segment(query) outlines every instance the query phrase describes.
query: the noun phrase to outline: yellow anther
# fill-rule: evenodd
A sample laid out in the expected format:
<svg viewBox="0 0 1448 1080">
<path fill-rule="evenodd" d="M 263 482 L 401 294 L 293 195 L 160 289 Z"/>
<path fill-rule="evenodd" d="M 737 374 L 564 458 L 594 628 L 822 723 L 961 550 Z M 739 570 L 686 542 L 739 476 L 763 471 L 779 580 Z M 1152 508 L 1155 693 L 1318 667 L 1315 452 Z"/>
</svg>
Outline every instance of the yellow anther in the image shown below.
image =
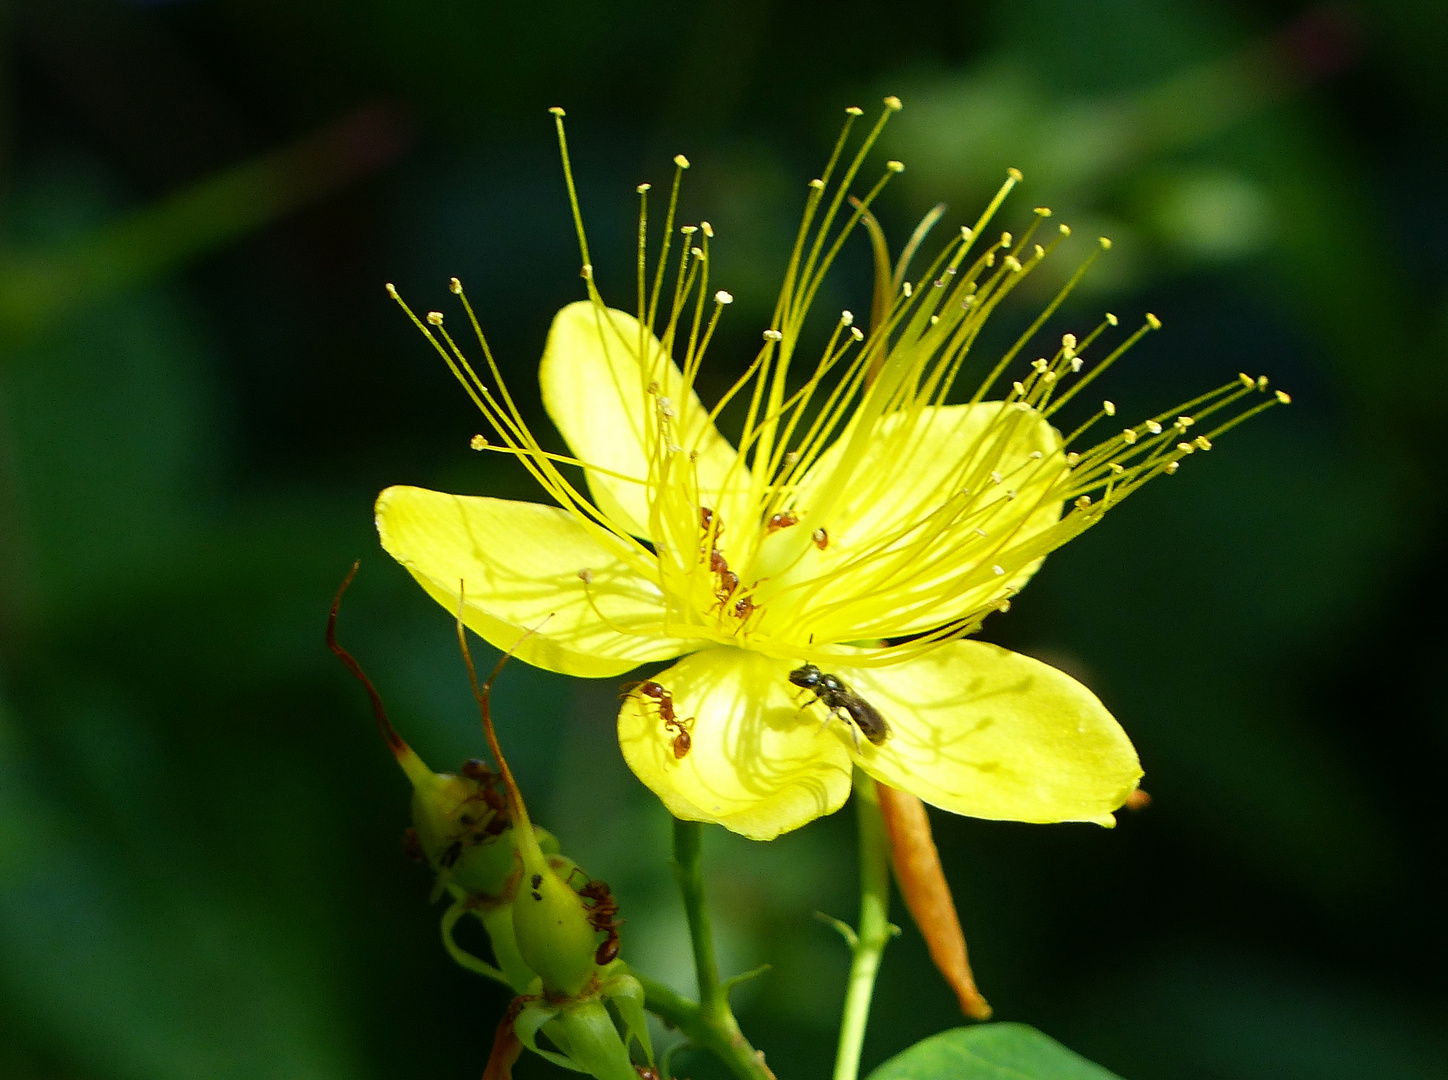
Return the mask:
<svg viewBox="0 0 1448 1080">
<path fill-rule="evenodd" d="M 763 333 L 764 340 L 772 342 L 777 342 L 782 340 L 783 335 L 778 329 L 766 329 Z"/>
<path fill-rule="evenodd" d="M 592 280 L 593 276 L 593 268 L 591 264 L 583 264 L 580 270 L 580 277 L 585 280 Z"/>
<path fill-rule="evenodd" d="M 488 440 L 481 433 L 472 435 L 469 443 L 471 450 L 480 451 L 486 448 L 490 445 Z"/>
<path fill-rule="evenodd" d="M 1024 384 L 1020 381 L 1014 381 L 1012 385 L 1014 392 L 1018 395 L 1024 396 L 1025 392 Z"/>
<path fill-rule="evenodd" d="M 1066 455 L 1065 461 L 1068 467 L 1075 467 L 1080 461 L 1080 454 L 1075 452 L 1071 452 Z"/>
<path fill-rule="evenodd" d="M 1109 400 L 1104 400 L 1102 403 L 1103 410 L 1107 416 L 1115 416 L 1117 411 L 1114 403 Z"/>
<path fill-rule="evenodd" d="M 1032 362 L 1031 367 L 1037 372 L 1044 372 L 1048 366 L 1048 361 L 1043 358 L 1039 358 Z"/>
<path fill-rule="evenodd" d="M 590 569 L 584 568 L 577 573 L 578 578 L 586 584 L 591 584 L 593 580 L 593 576 Z"/>
<path fill-rule="evenodd" d="M 1161 328 L 1162 324 L 1158 317 L 1151 313 L 1146 313 L 1146 321 L 1152 330 L 1158 330 Z"/>
<path fill-rule="evenodd" d="M 846 309 L 841 311 L 840 322 L 841 326 L 848 327 L 853 325 L 854 319 L 853 313 L 850 310 Z"/>
<path fill-rule="evenodd" d="M 891 160 L 886 162 L 886 170 L 895 173 L 901 173 L 906 170 L 904 163 L 898 160 Z"/>
<path fill-rule="evenodd" d="M 1110 238 L 1102 236 L 1098 238 L 1098 243 L 1103 250 L 1109 250 L 1112 246 L 1112 242 Z"/>
<path fill-rule="evenodd" d="M 716 303 L 723 305 L 731 304 L 734 299 L 732 294 L 724 290 L 718 290 L 714 297 Z"/>
<path fill-rule="evenodd" d="M 443 313 L 436 311 L 431 311 L 426 314 L 426 320 L 430 325 L 437 326 L 442 325 L 444 318 Z"/>
<path fill-rule="evenodd" d="M 672 159 L 678 168 L 682 169 L 686 169 L 690 168 L 690 161 L 682 154 L 678 154 Z"/>
<path fill-rule="evenodd" d="M 1125 467 L 1119 463 L 1113 462 L 1109 464 L 1111 470 L 1114 475 L 1122 475 L 1125 471 Z"/>
<path fill-rule="evenodd" d="M 883 103 L 887 109 L 894 111 L 898 111 L 903 108 L 903 104 L 900 98 L 894 95 L 891 95 L 884 98 Z"/>
<path fill-rule="evenodd" d="M 701 221 L 700 226 L 706 237 L 713 238 L 714 234 L 711 223 L 707 221 Z"/>
<path fill-rule="evenodd" d="M 824 180 L 816 178 L 809 181 L 808 186 L 813 189 L 817 190 L 821 190 L 825 187 Z"/>
<path fill-rule="evenodd" d="M 1012 167 L 1007 169 L 1007 175 L 1012 181 L 1019 182 L 1023 181 L 1023 175 L 1019 169 Z"/>
<path fill-rule="evenodd" d="M 705 254 L 701 247 L 695 246 L 690 249 L 691 253 L 698 259 L 705 259 Z"/>
<path fill-rule="evenodd" d="M 1108 312 L 1104 316 L 1106 321 L 1110 326 L 1114 327 L 1118 326 L 1119 322 L 1118 317 L 1112 313 Z"/>
<path fill-rule="evenodd" d="M 652 185 L 650 183 L 644 182 L 637 185 L 636 190 L 637 193 L 642 194 L 650 190 Z"/>
<path fill-rule="evenodd" d="M 1176 418 L 1176 426 L 1184 429 L 1193 425 L 1195 421 L 1193 417 L 1185 415 L 1181 415 Z"/>
<path fill-rule="evenodd" d="M 1052 216 L 1052 210 L 1048 207 L 1041 206 L 1034 208 L 1033 212 L 1037 215 L 1043 218 Z"/>
<path fill-rule="evenodd" d="M 1074 373 L 1080 371 L 1084 363 L 1083 359 L 1079 357 L 1073 357 L 1070 362 L 1070 370 Z"/>
<path fill-rule="evenodd" d="M 997 606 L 996 610 L 1001 613 L 1009 612 L 1011 608 L 1011 602 L 1008 600 L 1004 600 Z"/>
<path fill-rule="evenodd" d="M 1136 443 L 1138 439 L 1138 433 L 1132 428 L 1123 429 L 1122 435 L 1123 441 L 1128 445 L 1132 445 Z"/>
<path fill-rule="evenodd" d="M 998 564 L 992 565 L 992 572 L 997 576 L 1004 576 L 1005 572 L 1004 568 Z"/>
<path fill-rule="evenodd" d="M 972 240 L 974 236 L 973 230 L 968 226 L 961 226 L 960 232 L 962 240 L 968 242 Z"/>
<path fill-rule="evenodd" d="M 1011 246 L 1013 239 L 1012 233 L 1008 231 L 1002 231 L 1001 238 L 999 244 L 1000 248 L 1008 248 Z"/>
<path fill-rule="evenodd" d="M 1003 266 L 1008 270 L 1014 273 L 1019 273 L 1022 269 L 1022 265 L 1018 259 L 1013 255 L 1007 255 L 1003 261 Z"/>
<path fill-rule="evenodd" d="M 1292 399 L 1290 395 L 1283 391 L 1279 390 L 1275 392 L 1275 396 L 1278 402 L 1282 404 L 1290 404 Z"/>
<path fill-rule="evenodd" d="M 1267 387 L 1269 383 L 1268 376 L 1262 375 L 1256 379 L 1256 389 L 1263 392 Z"/>
<path fill-rule="evenodd" d="M 1192 443 L 1186 442 L 1180 442 L 1176 445 L 1176 449 L 1184 454 L 1190 454 L 1194 452 L 1196 448 Z"/>
<path fill-rule="evenodd" d="M 853 339 L 858 342 L 864 340 L 865 334 L 857 327 L 850 327 L 850 333 Z"/>
<path fill-rule="evenodd" d="M 1091 505 L 1092 501 L 1089 495 L 1082 495 L 1075 501 L 1074 505 L 1081 510 L 1087 510 Z"/>
<path fill-rule="evenodd" d="M 462 284 L 457 277 L 451 277 L 449 280 L 449 290 L 455 294 L 461 294 L 463 290 Z"/>
<path fill-rule="evenodd" d="M 1244 388 L 1250 390 L 1254 388 L 1256 384 L 1255 379 L 1244 373 L 1239 373 L 1238 377 Z"/>
<path fill-rule="evenodd" d="M 1042 376 L 1042 382 L 1047 385 L 1053 384 L 1057 378 L 1056 372 L 1052 371 L 1045 371 Z"/>
<path fill-rule="evenodd" d="M 1159 435 L 1163 431 L 1161 424 L 1153 420 L 1154 421 L 1148 421 L 1145 426 L 1150 433 L 1154 435 Z"/>
<path fill-rule="evenodd" d="M 698 231 L 698 226 L 692 225 L 685 225 L 680 227 L 680 232 L 687 236 L 692 236 L 693 233 Z"/>
<path fill-rule="evenodd" d="M 391 298 L 398 299 L 399 295 L 394 285 L 390 282 L 385 284 L 386 291 Z"/>
<path fill-rule="evenodd" d="M 991 481 L 996 484 L 1000 484 L 1003 479 L 1003 474 L 998 471 L 992 471 L 990 474 Z"/>
<path fill-rule="evenodd" d="M 566 115 L 565 110 L 561 107 L 555 106 L 549 108 L 548 112 L 554 116 L 561 118 Z"/>
<path fill-rule="evenodd" d="M 1180 461 L 1173 460 L 1165 466 L 1164 471 L 1166 475 L 1174 475 L 1179 469 L 1180 465 Z"/>
<path fill-rule="evenodd" d="M 1075 350 L 1077 346 L 1078 340 L 1075 334 L 1069 333 L 1064 333 L 1061 340 L 1062 349 L 1069 353 Z"/>
<path fill-rule="evenodd" d="M 845 111 L 849 116 L 858 117 L 863 115 L 863 109 L 856 106 L 846 107 Z"/>
<path fill-rule="evenodd" d="M 902 292 L 905 298 L 910 298 L 913 294 L 913 285 L 908 281 L 902 282 Z"/>
<path fill-rule="evenodd" d="M 1204 451 L 1210 451 L 1213 447 L 1212 442 L 1204 435 L 1200 435 L 1193 440 L 1194 444 L 1200 449 Z"/>
<path fill-rule="evenodd" d="M 1063 237 L 1069 237 L 1072 231 L 1069 225 L 1062 223 L 1058 225 L 1059 234 Z"/>
</svg>

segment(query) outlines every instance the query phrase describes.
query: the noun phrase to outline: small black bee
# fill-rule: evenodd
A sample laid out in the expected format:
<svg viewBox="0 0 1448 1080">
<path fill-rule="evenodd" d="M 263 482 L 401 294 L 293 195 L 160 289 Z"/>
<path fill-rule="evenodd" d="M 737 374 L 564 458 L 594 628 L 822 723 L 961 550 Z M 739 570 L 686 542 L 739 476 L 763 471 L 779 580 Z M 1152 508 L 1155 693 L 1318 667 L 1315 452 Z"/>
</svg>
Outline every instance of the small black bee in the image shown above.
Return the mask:
<svg viewBox="0 0 1448 1080">
<path fill-rule="evenodd" d="M 833 715 L 840 711 L 848 716 L 871 743 L 877 746 L 884 744 L 889 734 L 888 724 L 874 706 L 848 688 L 837 676 L 823 672 L 814 664 L 807 663 L 789 673 L 789 679 L 793 684 L 814 694 L 815 699 L 824 703 Z"/>
</svg>

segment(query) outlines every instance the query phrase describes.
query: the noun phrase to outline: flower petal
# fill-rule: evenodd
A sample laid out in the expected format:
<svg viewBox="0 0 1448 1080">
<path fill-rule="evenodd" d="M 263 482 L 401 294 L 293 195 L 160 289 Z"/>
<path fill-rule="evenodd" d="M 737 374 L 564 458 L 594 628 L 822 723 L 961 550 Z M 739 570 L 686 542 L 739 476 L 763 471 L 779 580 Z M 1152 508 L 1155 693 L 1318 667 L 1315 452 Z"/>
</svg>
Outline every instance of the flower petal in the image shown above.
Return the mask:
<svg viewBox="0 0 1448 1080">
<path fill-rule="evenodd" d="M 850 793 L 852 767 L 847 749 L 823 729 L 819 719 L 797 706 L 787 677 L 792 663 L 733 648 L 714 646 L 688 656 L 654 679 L 671 693 L 674 715 L 687 726 L 691 745 L 683 758 L 674 755 L 675 734 L 664 728 L 659 702 L 636 691 L 626 697 L 619 716 L 619 742 L 628 765 L 677 818 L 718 823 L 751 839 L 767 840 L 840 808 Z"/>
<path fill-rule="evenodd" d="M 518 647 L 516 655 L 528 663 L 565 674 L 586 677 L 615 677 L 644 662 L 671 658 L 696 646 L 662 635 L 664 609 L 658 589 L 577 519 L 561 509 L 540 504 L 447 494 L 400 485 L 383 491 L 376 502 L 376 522 L 383 547 L 450 613 L 458 612 L 460 582 L 464 583 L 464 623 L 485 639 L 502 650 L 515 646 L 525 631 L 538 630 Z M 589 569 L 593 580 L 587 589 L 578 574 Z"/>
<path fill-rule="evenodd" d="M 668 438 L 687 451 L 697 451 L 696 465 L 699 488 L 706 505 L 720 506 L 726 500 L 718 496 L 737 454 L 713 424 L 696 393 L 684 390 L 682 373 L 650 332 L 643 335 L 644 358 L 640 361 L 640 323 L 629 314 L 581 300 L 560 309 L 551 326 L 539 372 L 544 406 L 576 457 L 587 464 L 639 480 L 635 483 L 588 468 L 588 485 L 598 507 L 625 530 L 639 536 L 649 536 L 649 503 L 645 484 L 661 438 L 660 398 L 667 398 L 671 414 Z M 748 476 L 740 469 L 735 482 L 742 491 Z M 649 393 L 650 384 L 657 384 L 657 393 Z"/>
<path fill-rule="evenodd" d="M 811 501 L 823 501 L 826 484 L 846 482 L 849 486 L 829 516 L 827 548 L 805 554 L 802 565 L 812 580 L 828 579 L 828 588 L 802 590 L 799 621 L 824 639 L 837 641 L 900 635 L 922 631 L 963 615 L 1025 585 L 1043 559 L 1033 554 L 1010 555 L 1061 519 L 1061 501 L 1046 494 L 1066 467 L 1060 455 L 1060 436 L 1039 413 L 1006 409 L 1000 401 L 898 412 L 882 421 L 859 465 L 847 479 L 834 476 L 849 432 L 823 453 L 802 479 L 796 500 L 807 513 Z M 975 490 L 966 510 L 958 500 L 948 529 L 938 518 L 947 500 L 968 486 Z M 931 530 L 941 530 L 933 542 L 917 547 Z M 883 556 L 860 558 L 887 549 Z"/>
<path fill-rule="evenodd" d="M 979 818 L 1033 822 L 1090 821 L 1108 826 L 1142 774 L 1136 753 L 1121 727 L 1091 691 L 1063 672 L 1034 659 L 985 643 L 962 639 L 894 667 L 838 669 L 849 686 L 876 707 L 890 725 L 889 737 L 878 747 L 861 740 L 856 760 L 873 777 L 944 809 Z"/>
</svg>

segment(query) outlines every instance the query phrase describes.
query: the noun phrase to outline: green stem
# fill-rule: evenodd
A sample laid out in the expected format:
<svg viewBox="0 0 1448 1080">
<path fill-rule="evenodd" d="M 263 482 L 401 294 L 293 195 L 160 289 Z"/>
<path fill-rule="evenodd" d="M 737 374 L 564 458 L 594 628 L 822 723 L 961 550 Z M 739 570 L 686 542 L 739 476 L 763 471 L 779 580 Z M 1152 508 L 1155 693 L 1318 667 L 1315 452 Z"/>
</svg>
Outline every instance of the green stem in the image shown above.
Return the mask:
<svg viewBox="0 0 1448 1080">
<path fill-rule="evenodd" d="M 774 1080 L 773 1074 L 743 1036 L 729 1006 L 726 986 L 720 981 L 704 893 L 701 860 L 702 829 L 699 823 L 673 820 L 673 870 L 682 895 L 693 948 L 700 999 L 699 1003 L 691 1002 L 666 987 L 635 973 L 645 988 L 646 1006 L 698 1044 L 712 1050 L 741 1080 Z"/>
<path fill-rule="evenodd" d="M 875 981 L 884 949 L 894 931 L 888 919 L 890 888 L 889 847 L 874 782 L 863 774 L 857 772 L 855 792 L 858 823 L 861 901 L 860 916 L 856 939 L 852 944 L 852 960 L 843 1013 L 833 1080 L 857 1080 L 861 1053 Z"/>
<path fill-rule="evenodd" d="M 719 980 L 711 929 L 704 896 L 701 853 L 702 843 L 702 828 L 700 823 L 673 819 L 673 870 L 683 898 L 693 950 L 701 1008 L 716 1015 L 729 1013 L 729 1007 Z"/>
<path fill-rule="evenodd" d="M 661 983 L 633 970 L 645 993 L 645 1006 L 668 1024 L 681 1032 L 694 1043 L 711 1051 L 741 1080 L 775 1080 L 774 1075 L 740 1032 L 731 1014 L 727 1026 L 709 1018 L 702 1007 Z"/>
</svg>

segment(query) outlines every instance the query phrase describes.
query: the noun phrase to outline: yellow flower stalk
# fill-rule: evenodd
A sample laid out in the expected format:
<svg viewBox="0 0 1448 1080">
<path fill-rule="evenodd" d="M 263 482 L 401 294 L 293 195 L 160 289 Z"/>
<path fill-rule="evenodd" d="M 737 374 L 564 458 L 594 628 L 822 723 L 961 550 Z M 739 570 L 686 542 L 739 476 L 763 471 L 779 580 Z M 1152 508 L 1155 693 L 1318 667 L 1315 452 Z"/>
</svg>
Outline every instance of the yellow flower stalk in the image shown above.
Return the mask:
<svg viewBox="0 0 1448 1080">
<path fill-rule="evenodd" d="M 846 198 L 898 100 L 892 97 L 854 155 L 845 154 L 859 109 L 852 109 L 824 173 L 812 182 L 773 316 L 745 373 L 710 407 L 694 390 L 730 293 L 710 290 L 710 224 L 683 226 L 681 250 L 670 258 L 684 157 L 677 160 L 657 262 L 648 272 L 648 185 L 641 185 L 635 312 L 609 308 L 598 291 L 569 164 L 561 110 L 554 110 L 589 297 L 557 313 L 539 370 L 544 404 L 574 456 L 546 453 L 514 405 L 460 282 L 452 281 L 487 366 L 475 369 L 435 311 L 414 319 L 466 388 L 492 430 L 472 445 L 513 455 L 539 482 L 553 506 L 393 486 L 377 499 L 381 543 L 451 613 L 461 609 L 469 627 L 501 649 L 515 646 L 524 661 L 576 677 L 615 677 L 645 663 L 678 661 L 625 695 L 617 724 L 626 762 L 673 814 L 765 840 L 839 808 L 849 794 L 853 767 L 952 812 L 993 819 L 1110 823 L 1142 775 L 1131 741 L 1095 695 L 1071 677 L 1032 658 L 968 638 L 991 612 L 1005 610 L 1048 553 L 1083 532 L 1153 477 L 1170 473 L 1240 420 L 1287 397 L 1244 375 L 1162 415 L 1122 428 L 1109 401 L 1066 436 L 1052 418 L 1159 321 L 1153 317 L 1112 346 L 1114 315 L 1079 337 L 1065 333 L 1035 357 L 1043 327 L 1107 243 L 1105 239 L 1019 339 L 962 393 L 976 338 L 993 309 L 1070 234 L 1039 208 L 1023 234 L 987 233 L 990 221 L 1020 177 L 1014 169 L 980 218 L 951 237 L 922 274 L 906 276 L 934 214 L 885 273 L 869 329 L 842 311 L 819 351 L 801 364 L 807 316 L 835 257 L 888 181 L 904 167 L 893 161 L 859 199 Z M 736 442 L 722 435 L 716 421 L 730 403 L 745 414 Z M 815 665 L 817 697 L 805 689 L 804 665 Z"/>
</svg>

